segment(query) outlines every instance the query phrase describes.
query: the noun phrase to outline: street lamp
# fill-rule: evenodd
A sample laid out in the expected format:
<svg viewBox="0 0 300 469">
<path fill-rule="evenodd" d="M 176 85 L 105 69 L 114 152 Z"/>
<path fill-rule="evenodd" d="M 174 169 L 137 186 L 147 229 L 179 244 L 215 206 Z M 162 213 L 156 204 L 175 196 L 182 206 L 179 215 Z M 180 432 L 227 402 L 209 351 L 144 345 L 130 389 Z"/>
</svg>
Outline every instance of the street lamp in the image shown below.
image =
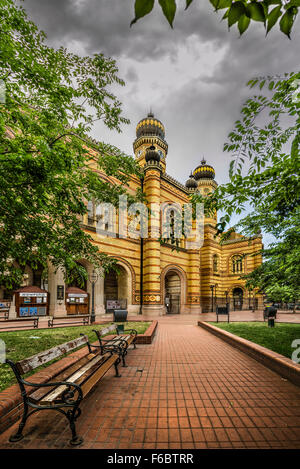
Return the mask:
<svg viewBox="0 0 300 469">
<path fill-rule="evenodd" d="M 218 284 L 215 284 L 215 307 L 217 307 L 217 290 Z"/>
<path fill-rule="evenodd" d="M 223 292 L 225 293 L 226 301 L 226 306 L 228 303 L 228 291 Z"/>
<path fill-rule="evenodd" d="M 213 302 L 214 304 L 213 297 L 213 292 L 215 285 L 210 285 L 211 292 L 211 296 L 212 306 L 211 312 L 213 312 Z"/>
<path fill-rule="evenodd" d="M 99 276 L 95 270 L 93 270 L 92 274 L 88 277 L 90 282 L 92 286 L 92 302 L 91 319 L 91 323 L 94 323 L 95 321 L 95 303 L 94 305 L 95 295 L 94 293 L 95 289 L 95 284 L 97 281 Z"/>
</svg>

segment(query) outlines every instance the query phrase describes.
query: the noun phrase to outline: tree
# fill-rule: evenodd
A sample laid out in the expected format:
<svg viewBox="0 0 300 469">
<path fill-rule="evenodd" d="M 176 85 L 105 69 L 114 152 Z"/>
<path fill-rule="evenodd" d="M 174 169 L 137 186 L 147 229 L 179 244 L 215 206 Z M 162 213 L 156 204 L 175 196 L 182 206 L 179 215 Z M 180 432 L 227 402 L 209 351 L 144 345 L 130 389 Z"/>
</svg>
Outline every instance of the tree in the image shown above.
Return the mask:
<svg viewBox="0 0 300 469">
<path fill-rule="evenodd" d="M 232 154 L 233 158 L 230 165 L 230 182 L 219 186 L 214 193 L 204 198 L 198 195 L 193 196 L 193 202 L 204 201 L 206 211 L 222 210 L 224 214 L 216 225 L 217 231 L 223 240 L 229 236 L 232 230 L 239 228 L 246 237 L 254 236 L 262 230 L 273 235 L 276 240 L 262 253 L 266 261 L 250 274 L 245 276 L 248 287 L 257 288 L 266 292 L 276 285 L 281 288 L 288 288 L 295 299 L 299 297 L 300 253 L 299 241 L 300 237 L 300 212 L 299 207 L 300 197 L 299 166 L 300 122 L 299 112 L 300 108 L 300 72 L 278 77 L 257 78 L 248 82 L 249 87 L 258 86 L 261 90 L 268 85 L 268 89 L 264 96 L 260 94 L 248 99 L 242 109 L 242 118 L 235 123 L 235 127 L 224 146 L 224 150 Z M 241 220 L 233 227 L 226 231 L 230 219 L 233 214 L 242 215 Z M 248 205 L 251 211 L 246 216 L 242 216 Z"/>
<path fill-rule="evenodd" d="M 241 36 L 248 28 L 252 20 L 263 23 L 267 35 L 279 20 L 279 26 L 281 31 L 290 38 L 290 34 L 297 15 L 300 4 L 300 0 L 209 0 L 216 12 L 220 10 L 226 10 L 222 19 L 227 20 L 229 28 L 236 24 Z M 141 18 L 150 13 L 154 6 L 155 0 L 135 0 L 135 18 L 132 20 L 131 25 Z M 177 8 L 176 0 L 157 0 L 160 6 L 164 15 L 172 28 Z M 186 11 L 194 0 L 186 0 Z"/>
<path fill-rule="evenodd" d="M 25 265 L 45 267 L 49 258 L 55 266 L 62 266 L 75 275 L 84 275 L 76 260 L 84 258 L 96 266 L 108 270 L 115 261 L 97 250 L 90 236 L 81 229 L 80 222 L 82 216 L 87 211 L 86 202 L 90 200 L 110 202 L 117 206 L 119 195 L 125 193 L 130 176 L 134 174 L 139 176 L 139 169 L 134 159 L 126 155 L 112 145 L 93 141 L 87 136 L 96 120 L 101 119 L 110 129 L 121 130 L 120 126 L 129 121 L 122 116 L 121 103 L 107 88 L 114 83 L 124 85 L 123 81 L 117 76 L 118 70 L 115 61 L 98 53 L 91 57 L 80 57 L 62 48 L 55 50 L 44 43 L 46 36 L 28 18 L 23 8 L 16 6 L 13 0 L 2 0 L 0 7 L 1 24 L 0 29 L 0 80 L 5 86 L 5 101 L 3 95 L 0 107 L 0 283 L 11 289 L 22 281 Z M 109 176 L 115 176 L 120 181 L 120 185 L 112 185 L 99 177 L 98 171 L 103 171 Z M 134 200 L 128 195 L 129 202 Z"/>
<path fill-rule="evenodd" d="M 268 248 L 263 250 L 263 254 L 265 261 L 259 267 L 249 274 L 244 277 L 246 280 L 246 286 L 251 289 L 256 288 L 261 292 L 266 294 L 271 301 L 278 302 L 294 302 L 300 298 L 300 290 L 299 281 L 300 267 L 299 269 L 300 259 L 299 238 L 300 232 L 298 219 L 289 229 L 285 231 L 282 241 L 273 244 Z"/>
</svg>

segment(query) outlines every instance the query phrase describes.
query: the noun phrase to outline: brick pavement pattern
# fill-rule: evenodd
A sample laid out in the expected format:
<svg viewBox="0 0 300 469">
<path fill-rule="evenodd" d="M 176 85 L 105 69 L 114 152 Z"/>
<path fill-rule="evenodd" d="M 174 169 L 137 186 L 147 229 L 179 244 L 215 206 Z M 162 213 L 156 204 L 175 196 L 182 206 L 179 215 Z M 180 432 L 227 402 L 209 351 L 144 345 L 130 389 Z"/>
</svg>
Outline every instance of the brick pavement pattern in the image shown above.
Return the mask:
<svg viewBox="0 0 300 469">
<path fill-rule="evenodd" d="M 115 379 L 112 369 L 81 404 L 82 414 L 77 422 L 78 434 L 84 437 L 84 444 L 76 448 L 142 449 L 253 448 L 300 448 L 300 388 L 291 383 L 205 330 L 195 325 L 196 318 L 161 318 L 155 339 L 151 345 L 140 345 L 128 354 L 127 368 L 120 367 L 122 378 Z M 0 448 L 69 448 L 70 430 L 66 418 L 52 411 L 42 411 L 30 417 L 24 431 L 25 438 L 20 443 L 9 443 L 8 438 L 17 429 L 17 423 L 0 436 Z"/>
</svg>

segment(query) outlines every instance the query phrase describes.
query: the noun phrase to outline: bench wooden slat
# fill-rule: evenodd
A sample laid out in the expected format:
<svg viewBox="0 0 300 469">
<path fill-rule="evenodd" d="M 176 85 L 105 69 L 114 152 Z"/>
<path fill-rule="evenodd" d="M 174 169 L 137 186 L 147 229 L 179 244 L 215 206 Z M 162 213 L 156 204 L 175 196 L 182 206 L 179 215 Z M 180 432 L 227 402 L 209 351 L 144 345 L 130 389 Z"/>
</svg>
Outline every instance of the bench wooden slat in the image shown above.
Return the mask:
<svg viewBox="0 0 300 469">
<path fill-rule="evenodd" d="M 54 359 L 78 347 L 87 343 L 89 338 L 86 336 L 82 336 L 78 338 L 63 344 L 59 345 L 48 350 L 37 354 L 31 357 L 25 359 L 21 361 L 16 364 L 18 370 L 20 374 L 24 374 L 36 368 L 41 365 L 45 364 Z"/>
<path fill-rule="evenodd" d="M 87 363 L 93 358 L 94 354 L 91 353 L 82 357 L 79 361 L 77 361 L 69 366 L 68 367 L 68 368 L 64 370 L 54 377 L 56 382 L 63 381 L 68 381 L 69 377 L 70 376 L 76 372 L 79 368 L 83 366 Z M 51 392 L 57 387 L 55 386 L 51 387 L 44 388 L 42 387 L 34 391 L 34 392 L 30 394 L 30 398 L 31 398 L 35 401 L 39 401 L 43 400 L 44 396 L 48 395 Z"/>
<path fill-rule="evenodd" d="M 97 382 L 97 381 L 101 379 L 104 375 L 118 359 L 118 355 L 112 355 L 106 362 L 93 373 L 93 375 L 88 377 L 87 381 L 82 384 L 81 386 L 83 394 L 83 396 L 87 395 L 88 393 Z"/>
<path fill-rule="evenodd" d="M 66 381 L 69 381 L 78 384 L 80 384 L 80 378 L 88 372 L 92 367 L 96 365 L 100 365 L 109 355 L 100 355 L 100 354 L 95 356 L 91 360 L 79 369 L 72 375 L 67 378 Z M 61 385 L 54 390 L 44 398 L 43 397 L 43 401 L 51 402 L 52 401 L 56 399 L 63 393 L 66 388 L 66 385 Z"/>
</svg>

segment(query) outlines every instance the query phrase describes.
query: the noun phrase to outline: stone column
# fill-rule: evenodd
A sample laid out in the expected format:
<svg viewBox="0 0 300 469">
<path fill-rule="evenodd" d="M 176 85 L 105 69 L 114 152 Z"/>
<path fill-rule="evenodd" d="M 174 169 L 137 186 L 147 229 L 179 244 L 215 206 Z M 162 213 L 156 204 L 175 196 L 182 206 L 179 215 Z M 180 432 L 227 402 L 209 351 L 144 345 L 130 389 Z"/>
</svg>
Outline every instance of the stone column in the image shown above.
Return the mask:
<svg viewBox="0 0 300 469">
<path fill-rule="evenodd" d="M 187 271 L 187 303 L 188 309 L 190 313 L 201 313 L 200 300 L 200 291 L 201 287 L 200 274 L 200 256 L 199 249 L 191 249 L 187 252 L 189 252 L 189 265 Z"/>
<path fill-rule="evenodd" d="M 104 295 L 104 276 L 100 273 L 94 287 L 94 298 L 95 314 L 96 318 L 101 316 L 105 314 Z M 89 314 L 91 314 L 92 306 L 92 284 L 88 279 L 87 284 L 87 291 L 89 294 Z M 86 269 L 90 279 L 94 268 L 92 264 L 86 264 Z"/>
<path fill-rule="evenodd" d="M 64 270 L 61 268 L 56 269 L 50 261 L 48 264 L 48 289 L 50 296 L 49 315 L 54 316 L 67 315 L 65 302 L 66 294 L 66 288 L 64 274 Z M 64 285 L 64 300 L 57 300 L 57 285 Z"/>
<path fill-rule="evenodd" d="M 10 306 L 9 313 L 9 319 L 15 319 L 17 316 L 15 304 L 15 294 L 13 294 L 13 298 Z"/>
<path fill-rule="evenodd" d="M 143 304 L 142 313 L 146 316 L 155 316 L 162 315 L 164 311 L 163 298 L 161 298 L 160 285 L 160 276 L 161 272 L 160 257 L 160 251 L 161 247 L 158 238 L 160 230 L 160 184 L 161 168 L 158 162 L 150 161 L 145 166 L 144 190 L 151 210 L 151 204 L 155 204 L 156 212 L 155 220 L 149 237 L 144 240 L 144 258 L 143 281 Z"/>
</svg>

